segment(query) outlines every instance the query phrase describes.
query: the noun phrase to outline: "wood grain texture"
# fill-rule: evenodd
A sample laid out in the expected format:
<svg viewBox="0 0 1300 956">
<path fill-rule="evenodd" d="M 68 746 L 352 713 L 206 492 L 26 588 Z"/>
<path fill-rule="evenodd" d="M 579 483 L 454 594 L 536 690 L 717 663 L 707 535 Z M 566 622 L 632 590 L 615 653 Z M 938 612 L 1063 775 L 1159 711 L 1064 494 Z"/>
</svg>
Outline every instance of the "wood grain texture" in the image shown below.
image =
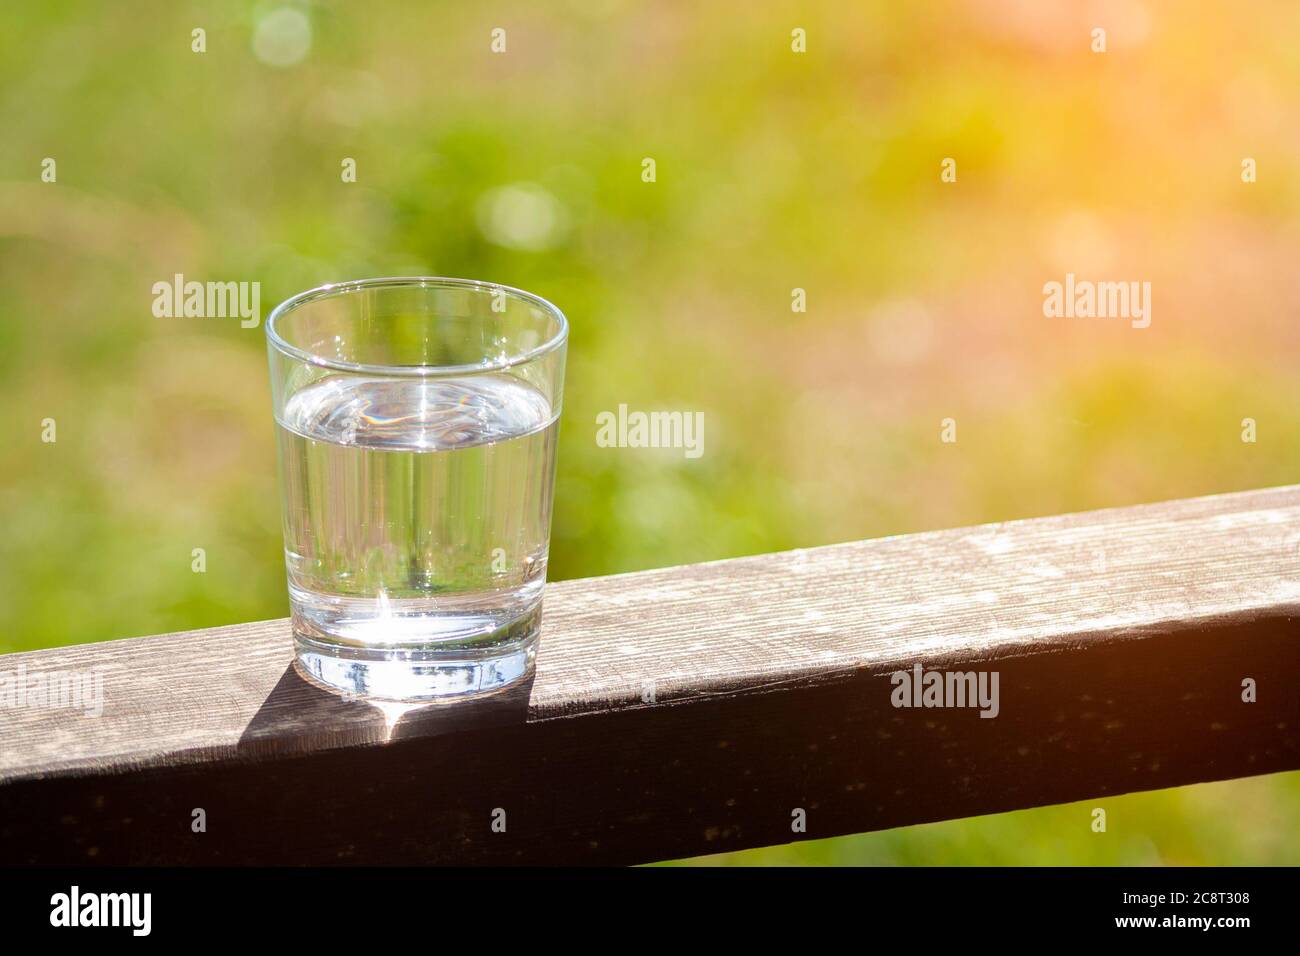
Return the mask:
<svg viewBox="0 0 1300 956">
<path fill-rule="evenodd" d="M 1300 486 L 898 537 L 550 585 L 537 672 L 530 686 L 479 703 L 423 707 L 397 716 L 316 690 L 293 673 L 288 623 L 277 621 L 1 656 L 0 673 L 98 670 L 104 676 L 104 712 L 0 707 L 0 862 L 451 863 L 638 862 L 826 836 L 1300 767 L 1300 643 Z M 982 720 L 974 709 L 895 709 L 889 674 L 915 665 L 999 671 L 1000 715 Z M 208 832 L 192 833 L 191 810 L 207 811 Z M 795 808 L 807 812 L 807 834 L 790 832 Z M 1242 702 L 1241 681 L 1258 682 L 1258 702 Z M 496 809 L 506 811 L 506 832 L 491 829 Z"/>
</svg>

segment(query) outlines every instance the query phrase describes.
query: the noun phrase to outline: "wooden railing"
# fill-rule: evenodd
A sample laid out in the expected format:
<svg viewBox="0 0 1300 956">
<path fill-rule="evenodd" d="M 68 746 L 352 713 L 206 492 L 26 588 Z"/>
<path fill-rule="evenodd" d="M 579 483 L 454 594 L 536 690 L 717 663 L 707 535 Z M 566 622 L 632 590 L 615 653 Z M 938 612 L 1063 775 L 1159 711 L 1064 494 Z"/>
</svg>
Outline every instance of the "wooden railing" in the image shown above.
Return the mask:
<svg viewBox="0 0 1300 956">
<path fill-rule="evenodd" d="M 292 672 L 288 623 L 277 621 L 0 656 L 0 675 L 100 674 L 103 714 L 70 707 L 0 705 L 0 863 L 632 863 L 789 842 L 1300 767 L 1300 486 L 883 539 L 550 585 L 536 679 L 527 688 L 482 702 L 389 712 L 317 691 Z M 997 715 L 988 707 L 900 707 L 900 673 L 917 666 L 997 676 Z"/>
</svg>

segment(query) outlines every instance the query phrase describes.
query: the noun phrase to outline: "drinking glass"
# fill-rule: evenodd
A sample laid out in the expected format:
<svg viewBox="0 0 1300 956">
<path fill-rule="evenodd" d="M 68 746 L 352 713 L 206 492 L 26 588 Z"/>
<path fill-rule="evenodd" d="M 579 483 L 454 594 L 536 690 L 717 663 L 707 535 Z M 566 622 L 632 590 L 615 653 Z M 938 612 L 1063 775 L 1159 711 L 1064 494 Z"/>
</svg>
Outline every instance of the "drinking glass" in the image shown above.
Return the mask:
<svg viewBox="0 0 1300 956">
<path fill-rule="evenodd" d="M 296 295 L 277 307 L 266 322 L 283 507 L 285 553 L 297 668 L 308 680 L 346 694 L 393 700 L 457 698 L 497 691 L 528 678 L 534 667 L 545 580 L 567 332 L 567 319 L 556 306 L 528 292 L 474 280 L 418 277 L 371 279 L 328 285 Z"/>
</svg>

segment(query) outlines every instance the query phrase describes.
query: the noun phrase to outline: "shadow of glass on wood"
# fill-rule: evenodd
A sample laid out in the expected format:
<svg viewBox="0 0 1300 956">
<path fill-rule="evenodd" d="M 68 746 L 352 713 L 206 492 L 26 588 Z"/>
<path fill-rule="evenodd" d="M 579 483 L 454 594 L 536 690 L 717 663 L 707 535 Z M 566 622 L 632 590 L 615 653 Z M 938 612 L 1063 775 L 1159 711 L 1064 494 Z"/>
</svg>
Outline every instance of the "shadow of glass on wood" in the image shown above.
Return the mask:
<svg viewBox="0 0 1300 956">
<path fill-rule="evenodd" d="M 290 664 L 240 736 L 238 747 L 239 754 L 253 758 L 291 756 L 323 749 L 378 745 L 398 740 L 433 736 L 527 722 L 533 676 L 500 692 L 462 700 L 409 703 L 351 698 L 330 692 L 306 680 Z"/>
</svg>

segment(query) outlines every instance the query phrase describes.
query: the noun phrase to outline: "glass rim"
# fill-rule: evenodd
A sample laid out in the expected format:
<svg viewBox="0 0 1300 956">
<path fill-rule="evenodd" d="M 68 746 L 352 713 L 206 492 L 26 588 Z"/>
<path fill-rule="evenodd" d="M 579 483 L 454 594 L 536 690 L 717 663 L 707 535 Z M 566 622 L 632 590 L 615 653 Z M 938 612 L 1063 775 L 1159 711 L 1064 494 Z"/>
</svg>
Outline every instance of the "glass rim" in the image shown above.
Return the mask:
<svg viewBox="0 0 1300 956">
<path fill-rule="evenodd" d="M 348 372 L 368 374 L 427 376 L 484 373 L 512 368 L 535 360 L 563 345 L 568 336 L 569 324 L 563 312 L 547 299 L 521 289 L 487 281 L 437 276 L 398 276 L 360 279 L 325 284 L 296 294 L 279 303 L 268 316 L 265 325 L 268 342 L 282 354 L 313 365 Z M 287 342 L 276 328 L 276 321 L 306 303 L 358 291 L 385 287 L 446 288 L 506 294 L 540 308 L 557 322 L 558 329 L 547 341 L 524 352 L 491 362 L 455 365 L 389 365 L 351 362 L 322 356 Z"/>
</svg>

